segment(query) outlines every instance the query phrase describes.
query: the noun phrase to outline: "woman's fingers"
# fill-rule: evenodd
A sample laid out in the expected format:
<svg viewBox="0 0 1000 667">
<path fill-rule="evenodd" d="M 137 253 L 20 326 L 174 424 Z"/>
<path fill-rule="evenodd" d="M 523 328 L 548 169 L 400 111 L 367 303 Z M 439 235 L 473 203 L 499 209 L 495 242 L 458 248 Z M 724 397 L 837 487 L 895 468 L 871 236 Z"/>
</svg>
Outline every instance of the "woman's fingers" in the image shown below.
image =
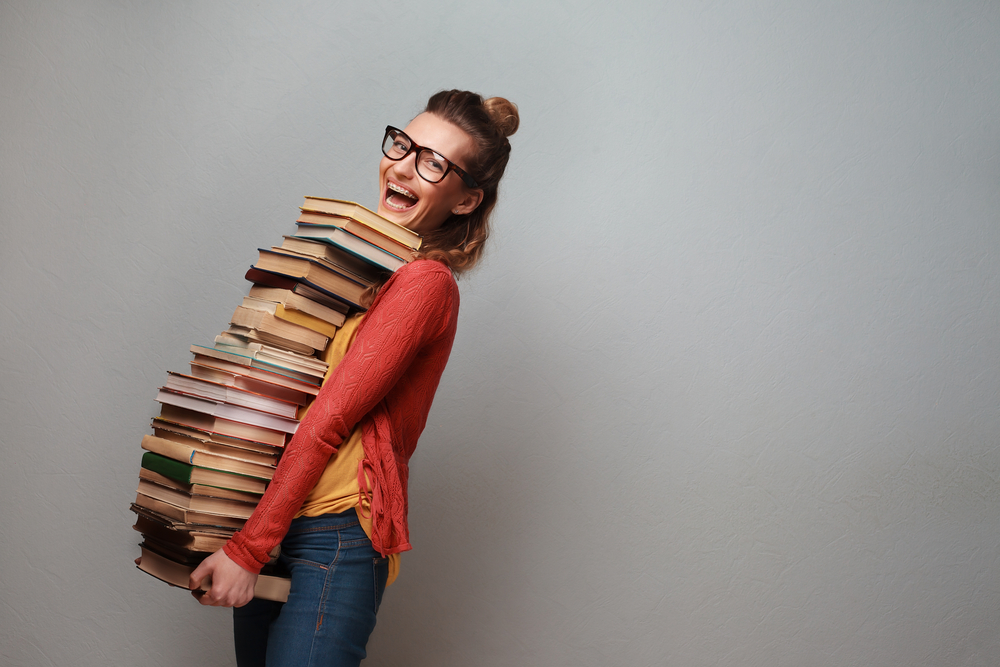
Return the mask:
<svg viewBox="0 0 1000 667">
<path fill-rule="evenodd" d="M 239 607 L 248 603 L 252 598 L 257 575 L 246 570 L 232 560 L 220 549 L 202 562 L 189 576 L 189 585 L 193 595 L 202 605 L 211 606 Z"/>
</svg>

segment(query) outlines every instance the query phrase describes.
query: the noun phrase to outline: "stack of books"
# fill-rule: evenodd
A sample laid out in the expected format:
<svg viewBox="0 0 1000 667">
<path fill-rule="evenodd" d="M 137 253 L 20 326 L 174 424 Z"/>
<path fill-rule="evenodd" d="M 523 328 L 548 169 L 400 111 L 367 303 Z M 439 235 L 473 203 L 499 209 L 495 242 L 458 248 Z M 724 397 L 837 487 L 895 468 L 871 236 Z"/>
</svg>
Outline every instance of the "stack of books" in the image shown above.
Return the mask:
<svg viewBox="0 0 1000 667">
<path fill-rule="evenodd" d="M 273 474 L 286 441 L 295 431 L 304 410 L 315 397 L 329 367 L 323 356 L 332 337 L 349 316 L 362 310 L 391 273 L 411 260 L 422 239 L 416 234 L 353 202 L 306 196 L 294 236 L 284 236 L 281 245 L 259 249 L 258 261 L 244 276 L 254 284 L 229 318 L 229 326 L 216 337 L 213 345 L 191 345 L 192 358 L 188 372 L 170 372 L 155 399 L 162 405 L 141 445 L 143 451 L 136 499 L 131 508 L 137 517 L 134 529 L 142 535 L 140 569 L 175 586 L 188 587 L 188 576 L 201 561 L 224 544 L 250 517 Z M 284 601 L 289 581 L 267 570 L 258 579 L 256 596 Z"/>
</svg>

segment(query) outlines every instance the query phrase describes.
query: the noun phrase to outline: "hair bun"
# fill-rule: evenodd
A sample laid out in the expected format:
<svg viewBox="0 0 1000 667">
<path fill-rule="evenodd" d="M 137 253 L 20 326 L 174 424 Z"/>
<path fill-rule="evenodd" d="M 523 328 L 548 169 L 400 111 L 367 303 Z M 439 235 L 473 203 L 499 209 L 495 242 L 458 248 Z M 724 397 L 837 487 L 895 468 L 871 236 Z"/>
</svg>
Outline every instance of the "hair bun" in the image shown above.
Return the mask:
<svg viewBox="0 0 1000 667">
<path fill-rule="evenodd" d="M 499 97 L 492 97 L 482 102 L 494 126 L 502 133 L 504 137 L 508 137 L 516 133 L 519 126 L 519 113 L 516 105 L 505 98 Z"/>
</svg>

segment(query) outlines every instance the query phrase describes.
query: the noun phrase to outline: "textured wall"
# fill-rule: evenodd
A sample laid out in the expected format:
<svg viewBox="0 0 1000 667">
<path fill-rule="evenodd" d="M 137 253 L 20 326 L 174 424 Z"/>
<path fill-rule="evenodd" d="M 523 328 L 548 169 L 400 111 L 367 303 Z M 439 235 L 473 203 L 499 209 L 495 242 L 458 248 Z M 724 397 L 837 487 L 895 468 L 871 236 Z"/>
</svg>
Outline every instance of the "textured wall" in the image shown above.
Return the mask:
<svg viewBox="0 0 1000 667">
<path fill-rule="evenodd" d="M 413 466 L 411 512 L 414 551 L 404 558 L 402 579 L 386 593 L 369 665 L 882 665 L 993 665 L 1000 654 L 1000 413 L 1000 129 L 1000 9 L 995 2 L 626 3 L 512 2 L 497 3 L 95 2 L 0 2 L 0 537 L 0 664 L 36 666 L 232 664 L 228 612 L 202 607 L 131 568 L 137 536 L 129 529 L 141 440 L 165 370 L 184 368 L 189 343 L 211 340 L 248 286 L 240 277 L 262 246 L 293 230 L 295 208 L 306 193 L 375 202 L 379 138 L 385 123 L 405 124 L 432 91 L 453 86 L 509 96 L 523 113 L 488 263 L 462 283 L 463 307 L 457 344 Z"/>
</svg>

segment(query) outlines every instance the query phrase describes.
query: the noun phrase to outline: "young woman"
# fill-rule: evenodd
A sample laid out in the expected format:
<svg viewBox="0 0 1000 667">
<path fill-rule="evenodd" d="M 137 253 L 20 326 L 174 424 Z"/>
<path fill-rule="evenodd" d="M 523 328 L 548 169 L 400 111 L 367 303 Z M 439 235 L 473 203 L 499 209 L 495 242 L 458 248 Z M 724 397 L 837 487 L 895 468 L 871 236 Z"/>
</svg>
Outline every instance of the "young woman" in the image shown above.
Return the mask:
<svg viewBox="0 0 1000 667">
<path fill-rule="evenodd" d="M 509 137 L 519 124 L 516 107 L 503 98 L 484 99 L 472 92 L 451 90 L 434 94 L 423 111 L 402 130 L 388 126 L 381 150 L 379 214 L 424 236 L 419 258 L 396 271 L 380 289 L 367 313 L 347 321 L 329 346 L 331 369 L 321 390 L 285 450 L 274 477 L 251 519 L 225 546 L 202 563 L 191 575 L 192 590 L 211 576 L 211 589 L 194 593 L 203 605 L 233 606 L 238 665 L 276 665 L 359 665 L 385 588 L 398 571 L 399 553 L 410 549 L 407 526 L 407 464 L 422 430 L 455 336 L 459 297 L 454 275 L 476 264 L 489 233 L 489 220 L 510 152 Z M 280 542 L 282 561 L 292 573 L 291 594 L 284 605 L 252 599 L 257 574 Z"/>
</svg>

